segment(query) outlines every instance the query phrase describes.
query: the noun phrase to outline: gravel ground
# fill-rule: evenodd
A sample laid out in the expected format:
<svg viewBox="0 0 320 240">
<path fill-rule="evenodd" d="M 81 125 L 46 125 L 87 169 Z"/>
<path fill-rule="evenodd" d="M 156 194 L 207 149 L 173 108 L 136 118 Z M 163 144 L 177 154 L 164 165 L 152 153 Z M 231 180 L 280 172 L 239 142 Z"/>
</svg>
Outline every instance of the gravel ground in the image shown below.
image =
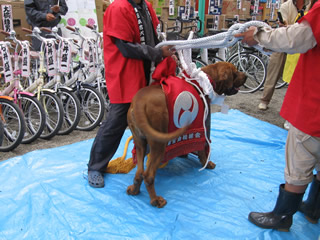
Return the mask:
<svg viewBox="0 0 320 240">
<path fill-rule="evenodd" d="M 259 119 L 265 121 L 283 128 L 284 119 L 279 115 L 279 113 L 282 103 L 287 87 L 284 87 L 280 89 L 276 89 L 271 102 L 269 105 L 269 109 L 265 111 L 262 111 L 258 109 L 259 100 L 262 94 L 262 90 L 255 93 L 247 94 L 238 93 L 238 94 L 226 98 L 225 103 L 229 105 L 230 109 L 237 109 L 244 113 Z M 0 152 L 0 160 L 4 160 L 30 152 L 39 149 L 44 149 L 56 147 L 73 143 L 92 138 L 94 138 L 97 132 L 98 128 L 88 132 L 75 130 L 68 135 L 60 136 L 56 136 L 49 140 L 38 139 L 34 142 L 30 144 L 20 144 L 17 148 L 10 152 Z M 213 107 L 211 112 L 219 111 L 219 107 Z"/>
</svg>

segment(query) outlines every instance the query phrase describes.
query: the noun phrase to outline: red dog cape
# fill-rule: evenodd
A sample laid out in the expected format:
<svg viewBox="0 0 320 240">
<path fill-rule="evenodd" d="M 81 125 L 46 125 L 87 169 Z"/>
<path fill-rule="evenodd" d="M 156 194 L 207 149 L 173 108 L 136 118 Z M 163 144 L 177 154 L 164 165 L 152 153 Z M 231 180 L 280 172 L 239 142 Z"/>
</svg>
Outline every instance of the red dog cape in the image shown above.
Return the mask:
<svg viewBox="0 0 320 240">
<path fill-rule="evenodd" d="M 204 104 L 197 90 L 189 83 L 184 80 L 186 79 L 179 78 L 175 75 L 176 69 L 176 62 L 170 57 L 166 57 L 156 68 L 152 76 L 155 81 L 153 84 L 161 84 L 163 90 L 166 96 L 169 116 L 169 121 L 168 132 L 172 132 L 188 124 L 191 124 L 186 133 L 182 136 L 169 142 L 166 148 L 165 156 L 162 162 L 166 162 L 175 157 L 195 151 L 202 150 L 204 149 L 206 139 L 203 125 L 204 113 Z"/>
</svg>

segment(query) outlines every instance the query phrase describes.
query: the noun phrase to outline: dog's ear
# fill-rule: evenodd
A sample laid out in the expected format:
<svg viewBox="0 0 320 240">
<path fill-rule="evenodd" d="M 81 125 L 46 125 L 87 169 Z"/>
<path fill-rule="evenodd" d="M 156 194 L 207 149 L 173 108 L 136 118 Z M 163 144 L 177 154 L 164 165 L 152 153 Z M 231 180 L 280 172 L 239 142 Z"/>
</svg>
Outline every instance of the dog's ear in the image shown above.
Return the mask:
<svg viewBox="0 0 320 240">
<path fill-rule="evenodd" d="M 232 87 L 233 83 L 232 78 L 233 80 L 233 77 L 232 72 L 230 68 L 229 63 L 225 62 L 219 62 L 217 63 L 208 65 L 208 66 L 202 68 L 202 69 L 205 73 L 211 77 L 211 78 L 215 83 L 215 89 L 214 89 L 217 94 L 222 95 L 228 88 Z"/>
<path fill-rule="evenodd" d="M 201 70 L 207 74 L 209 76 L 210 76 L 213 81 L 215 81 L 215 79 L 217 76 L 217 69 L 216 64 L 212 64 L 208 65 L 204 67 L 201 68 Z"/>
<path fill-rule="evenodd" d="M 215 92 L 220 95 L 224 94 L 230 89 L 233 87 L 233 74 L 232 69 L 231 69 L 228 67 L 224 67 L 218 70 L 218 77 L 216 80 L 216 87 Z"/>
<path fill-rule="evenodd" d="M 232 67 L 234 67 L 233 70 L 234 83 L 233 84 L 235 88 L 239 88 L 239 87 L 243 86 L 247 78 L 246 74 L 237 70 L 235 66 Z"/>
</svg>

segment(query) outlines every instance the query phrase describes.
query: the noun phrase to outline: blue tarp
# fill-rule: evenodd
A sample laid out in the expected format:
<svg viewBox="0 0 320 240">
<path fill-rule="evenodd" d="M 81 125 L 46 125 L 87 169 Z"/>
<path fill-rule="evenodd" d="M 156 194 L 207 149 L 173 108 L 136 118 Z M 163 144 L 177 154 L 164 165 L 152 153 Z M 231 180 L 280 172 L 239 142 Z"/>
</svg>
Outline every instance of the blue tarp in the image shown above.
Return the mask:
<svg viewBox="0 0 320 240">
<path fill-rule="evenodd" d="M 199 171 L 201 167 L 199 161 L 194 157 L 172 159 L 165 168 L 158 170 L 155 182 L 157 194 L 167 199 L 167 205 L 160 209 L 151 206 L 148 194 L 143 183 L 140 195 L 132 196 L 126 195 L 126 189 L 133 181 L 136 168 L 128 174 L 105 175 L 106 185 L 103 189 L 94 189 L 89 186 L 86 179 L 86 171 L 92 139 L 61 147 L 31 152 L 22 156 L 9 159 L 0 163 L 0 239 L 62 240 L 67 239 L 207 239 L 308 239 L 317 240 L 320 235 L 320 223 L 314 225 L 309 223 L 300 212 L 295 214 L 290 232 L 286 233 L 258 228 L 247 220 L 248 212 L 253 211 L 272 211 L 278 194 L 279 184 L 284 182 L 284 157 L 287 132 L 278 127 L 251 117 L 236 110 L 232 110 L 226 115 L 217 112 L 212 115 L 211 135 L 212 141 L 212 159 L 217 165 L 216 169 Z M 114 158 L 122 156 L 125 141 L 131 134 L 127 131 Z"/>
</svg>

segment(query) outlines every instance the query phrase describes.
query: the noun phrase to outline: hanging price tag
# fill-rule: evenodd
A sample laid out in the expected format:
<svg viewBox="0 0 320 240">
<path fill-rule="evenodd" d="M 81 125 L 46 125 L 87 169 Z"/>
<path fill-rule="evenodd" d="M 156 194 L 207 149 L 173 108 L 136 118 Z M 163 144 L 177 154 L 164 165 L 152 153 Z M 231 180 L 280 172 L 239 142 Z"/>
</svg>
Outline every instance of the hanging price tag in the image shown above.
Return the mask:
<svg viewBox="0 0 320 240">
<path fill-rule="evenodd" d="M 95 70 L 95 47 L 94 49 L 95 43 L 94 44 L 93 40 L 90 39 L 89 41 L 88 39 L 88 44 L 89 48 L 88 50 L 89 54 L 88 58 L 89 62 L 89 70 L 90 72 L 94 72 Z"/>
<path fill-rule="evenodd" d="M 12 79 L 13 81 L 13 70 L 11 60 L 11 58 L 8 46 L 5 42 L 0 42 L 0 53 L 2 57 L 3 66 L 5 79 L 5 82 L 10 82 Z"/>
<path fill-rule="evenodd" d="M 68 73 L 70 72 L 71 60 L 72 60 L 71 55 L 71 40 L 62 40 L 64 41 L 60 42 L 60 62 L 59 71 L 61 72 Z"/>
<path fill-rule="evenodd" d="M 175 12 L 174 10 L 175 8 L 175 3 L 174 5 L 175 1 L 173 0 L 169 0 L 169 16 L 173 16 Z"/>
<path fill-rule="evenodd" d="M 57 72 L 56 55 L 55 40 L 51 39 L 46 39 L 45 45 L 46 47 L 46 52 L 47 68 L 47 72 L 49 76 L 54 76 Z"/>
<path fill-rule="evenodd" d="M 29 42 L 27 41 L 23 41 L 21 42 L 22 48 L 21 50 L 22 54 L 22 76 L 25 77 L 26 77 L 30 76 L 30 51 Z"/>
<path fill-rule="evenodd" d="M 242 0 L 237 0 L 237 9 L 241 9 L 241 4 Z"/>
<path fill-rule="evenodd" d="M 253 13 L 256 15 L 258 15 L 259 7 L 259 0 L 255 0 L 254 3 L 254 8 Z"/>
<path fill-rule="evenodd" d="M 189 0 L 185 0 L 185 6 L 184 19 L 187 20 L 190 18 L 191 5 L 191 1 Z"/>
<path fill-rule="evenodd" d="M 13 30 L 13 25 L 12 10 L 12 6 L 10 5 L 1 5 L 2 13 L 3 30 L 6 32 L 11 32 L 9 31 Z"/>
</svg>

